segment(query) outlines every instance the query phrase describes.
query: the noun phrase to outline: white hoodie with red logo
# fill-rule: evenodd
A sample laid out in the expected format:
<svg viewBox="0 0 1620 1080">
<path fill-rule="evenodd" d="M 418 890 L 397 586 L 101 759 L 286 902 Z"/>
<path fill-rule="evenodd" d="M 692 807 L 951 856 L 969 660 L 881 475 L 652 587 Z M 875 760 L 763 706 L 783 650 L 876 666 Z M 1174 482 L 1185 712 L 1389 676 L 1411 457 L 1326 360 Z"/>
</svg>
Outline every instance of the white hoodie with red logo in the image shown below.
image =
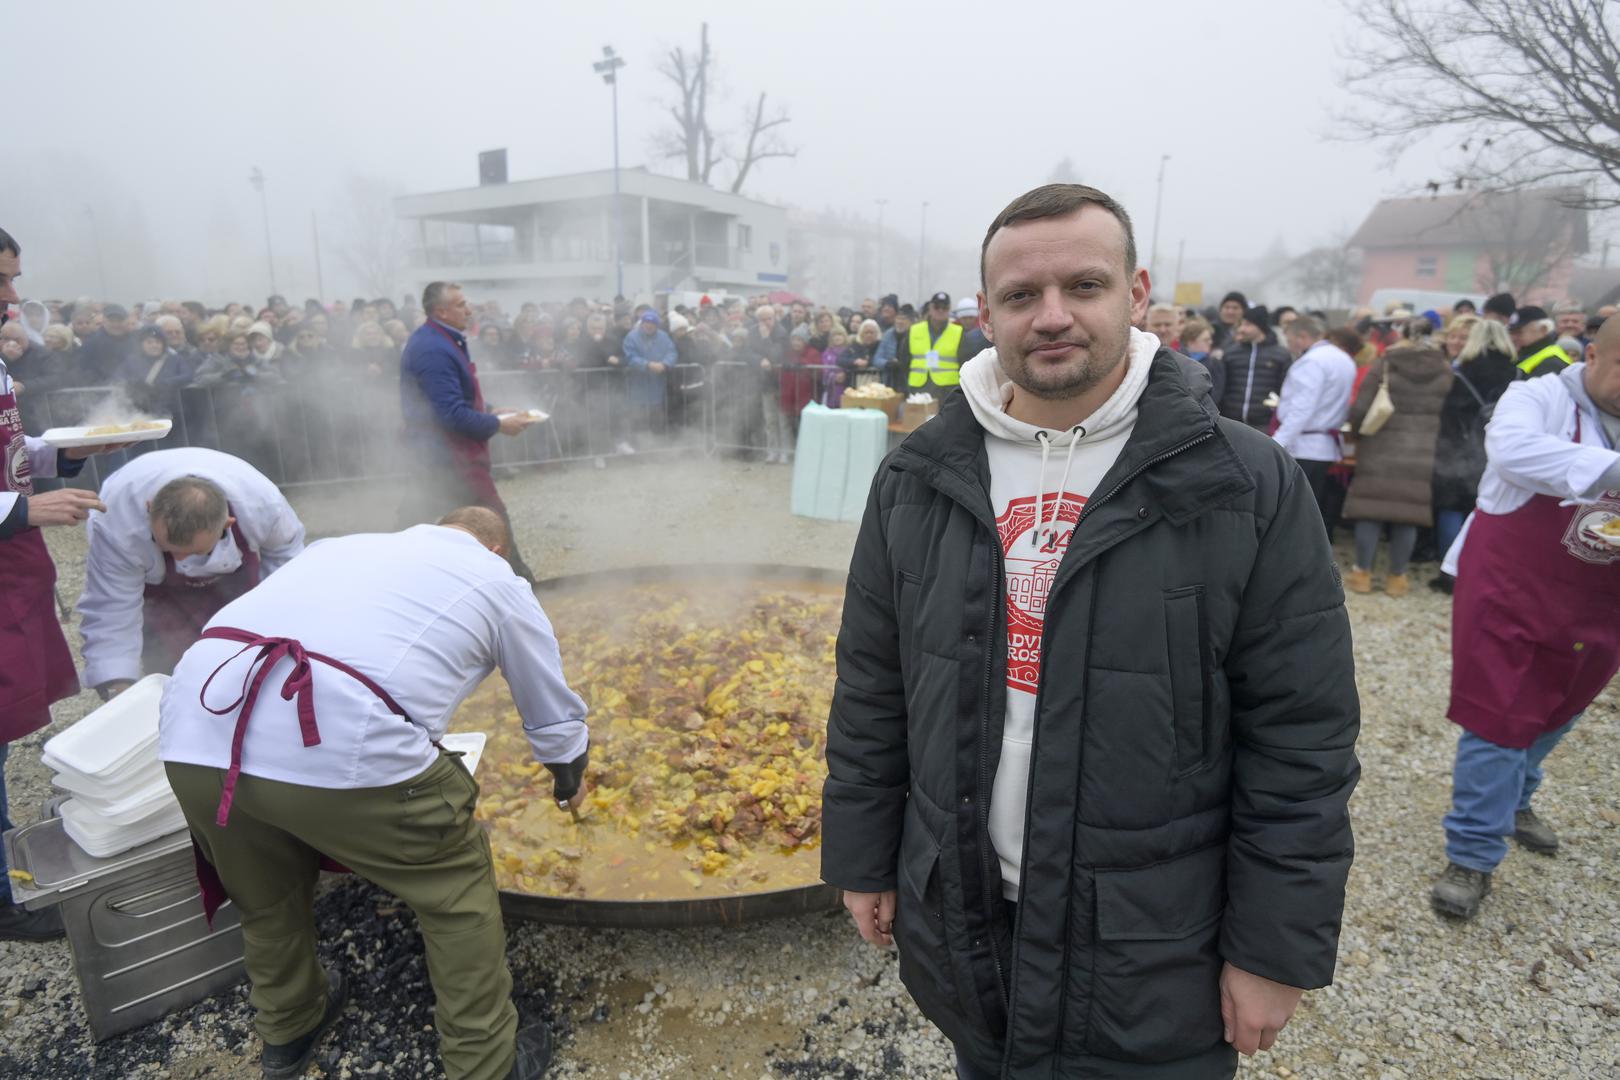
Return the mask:
<svg viewBox="0 0 1620 1080">
<path fill-rule="evenodd" d="M 988 830 L 1000 861 L 1006 897 L 1018 899 L 1037 690 L 1040 682 L 1045 604 L 1050 587 L 1088 499 L 1122 452 L 1137 420 L 1137 409 L 1159 341 L 1156 336 L 1132 329 L 1125 378 L 1114 394 L 1091 416 L 1069 431 L 1046 430 L 1010 417 L 1005 411 L 1014 391 L 993 348 L 979 353 L 961 367 L 959 384 L 984 431 L 991 478 L 990 495 L 1003 553 L 1008 651 L 1005 722 L 1001 755 L 993 789 Z"/>
</svg>

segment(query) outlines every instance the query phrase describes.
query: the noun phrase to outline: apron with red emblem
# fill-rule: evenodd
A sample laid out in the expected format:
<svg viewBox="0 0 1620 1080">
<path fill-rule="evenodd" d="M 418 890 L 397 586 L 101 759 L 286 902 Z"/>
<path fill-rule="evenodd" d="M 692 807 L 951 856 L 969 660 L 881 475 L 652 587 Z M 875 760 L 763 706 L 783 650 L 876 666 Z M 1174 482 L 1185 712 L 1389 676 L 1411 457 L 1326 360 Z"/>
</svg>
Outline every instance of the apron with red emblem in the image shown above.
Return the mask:
<svg viewBox="0 0 1620 1080">
<path fill-rule="evenodd" d="M 49 704 L 80 692 L 73 658 L 56 612 L 55 593 L 56 571 L 40 528 L 30 526 L 0 541 L 0 609 L 5 617 L 0 622 L 0 742 L 11 742 L 44 727 L 50 722 Z M 4 464 L 3 491 L 32 496 L 31 468 L 15 393 L 6 375 L 0 374 L 0 459 Z"/>
<path fill-rule="evenodd" d="M 409 715 L 380 685 L 358 670 L 337 659 L 305 649 L 299 641 L 282 637 L 266 637 L 235 628 L 211 627 L 199 634 L 202 639 L 222 639 L 240 643 L 244 647 L 216 668 L 203 685 L 198 698 L 204 709 L 219 717 L 235 711 L 237 715 L 231 746 L 231 757 L 215 819 L 219 828 L 226 828 L 242 766 L 242 752 L 247 730 L 261 691 L 271 671 L 284 657 L 294 664 L 279 692 L 283 700 L 295 700 L 300 734 L 304 747 L 317 746 L 321 741 L 314 705 L 312 661 L 324 664 L 360 682 L 392 712 L 409 723 Z M 207 703 L 208 690 L 214 678 L 235 659 L 251 649 L 259 650 L 244 678 L 241 694 L 236 700 L 218 709 Z M 206 918 L 211 927 L 215 913 L 228 896 L 223 883 L 193 838 L 194 860 Z M 347 874 L 349 869 L 323 855 L 320 859 L 320 869 Z"/>
<path fill-rule="evenodd" d="M 1609 491 L 1592 504 L 1561 506 L 1558 498 L 1540 494 L 1515 512 L 1497 515 L 1475 512 L 1460 557 L 1454 595 L 1452 647 L 1453 661 L 1449 719 L 1477 736 L 1504 747 L 1527 748 L 1539 736 L 1563 726 L 1589 706 L 1620 669 L 1620 549 L 1608 545 L 1593 530 L 1620 515 L 1620 492 Z M 1581 417 L 1576 411 L 1575 443 L 1581 440 Z"/>
<path fill-rule="evenodd" d="M 442 429 L 440 433 L 446 442 L 457 474 L 477 503 L 506 515 L 506 508 L 496 489 L 491 470 L 491 456 L 488 442 Z M 469 354 L 446 329 L 435 322 L 429 322 L 431 326 L 446 338 L 465 361 L 470 374 L 473 392 L 472 409 L 481 412 L 486 411 L 486 404 L 478 378 L 476 366 Z"/>
<path fill-rule="evenodd" d="M 171 673 L 185 651 L 199 639 L 207 622 L 227 604 L 248 592 L 260 582 L 261 556 L 248 543 L 237 522 L 233 521 L 230 527 L 231 536 L 242 556 L 240 568 L 228 574 L 208 577 L 190 577 L 179 572 L 171 554 L 164 553 L 165 577 L 160 584 L 146 586 L 144 594 L 143 637 L 143 668 L 146 673 Z"/>
</svg>

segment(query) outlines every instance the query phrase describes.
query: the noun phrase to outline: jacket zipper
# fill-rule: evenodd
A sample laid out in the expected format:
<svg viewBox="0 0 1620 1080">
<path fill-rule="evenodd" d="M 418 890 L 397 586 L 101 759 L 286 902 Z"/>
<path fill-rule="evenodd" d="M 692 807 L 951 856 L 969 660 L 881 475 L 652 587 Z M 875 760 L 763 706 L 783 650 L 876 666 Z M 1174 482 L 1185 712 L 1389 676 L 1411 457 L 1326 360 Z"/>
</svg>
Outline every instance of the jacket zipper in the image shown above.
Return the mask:
<svg viewBox="0 0 1620 1080">
<path fill-rule="evenodd" d="M 1096 507 L 1105 503 L 1114 497 L 1118 492 L 1148 469 L 1214 438 L 1215 433 L 1212 429 L 1200 436 L 1146 461 L 1124 477 L 1100 499 L 1089 500 L 1076 521 L 1076 530 L 1089 517 Z M 1049 604 L 1053 598 L 1048 597 Z"/>
</svg>

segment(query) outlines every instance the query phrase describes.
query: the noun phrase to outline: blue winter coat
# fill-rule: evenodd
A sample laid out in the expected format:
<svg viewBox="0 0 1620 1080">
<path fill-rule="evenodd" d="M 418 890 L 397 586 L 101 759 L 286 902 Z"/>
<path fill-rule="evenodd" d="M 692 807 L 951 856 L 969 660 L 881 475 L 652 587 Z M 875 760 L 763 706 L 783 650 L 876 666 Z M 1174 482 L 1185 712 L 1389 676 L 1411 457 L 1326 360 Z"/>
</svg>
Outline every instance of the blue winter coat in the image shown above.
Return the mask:
<svg viewBox="0 0 1620 1080">
<path fill-rule="evenodd" d="M 432 456 L 446 456 L 447 447 L 443 435 L 451 433 L 486 442 L 498 432 L 500 421 L 494 414 L 475 408 L 474 376 L 466 349 L 465 335 L 430 320 L 417 329 L 406 343 L 401 360 L 400 384 L 402 417 L 407 443 Z"/>
<path fill-rule="evenodd" d="M 678 362 L 677 347 L 668 333 L 660 328 L 651 338 L 644 334 L 638 325 L 627 334 L 623 343 L 623 355 L 628 368 L 628 398 L 631 404 L 641 406 L 661 406 L 665 400 L 668 373 L 654 373 L 648 370 L 648 365 L 656 361 L 670 367 Z"/>
</svg>

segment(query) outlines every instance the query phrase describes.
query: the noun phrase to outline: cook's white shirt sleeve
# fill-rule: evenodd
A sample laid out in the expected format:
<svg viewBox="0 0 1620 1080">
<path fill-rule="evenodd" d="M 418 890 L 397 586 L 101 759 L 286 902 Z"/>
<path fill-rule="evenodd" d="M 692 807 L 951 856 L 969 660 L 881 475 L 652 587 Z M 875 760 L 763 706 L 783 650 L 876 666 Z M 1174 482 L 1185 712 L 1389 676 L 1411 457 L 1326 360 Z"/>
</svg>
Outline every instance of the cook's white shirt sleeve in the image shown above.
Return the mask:
<svg viewBox="0 0 1620 1080">
<path fill-rule="evenodd" d="M 1573 398 L 1550 376 L 1511 385 L 1500 399 L 1485 433 L 1489 466 L 1511 484 L 1534 493 L 1553 496 L 1563 500 L 1590 501 L 1602 493 L 1604 475 L 1620 461 L 1620 453 L 1586 441 L 1600 436 L 1600 422 L 1591 417 L 1584 418 L 1582 444 L 1573 443 Z"/>
<path fill-rule="evenodd" d="M 147 569 L 141 558 L 112 535 L 104 517 L 94 516 L 87 526 L 89 540 L 84 589 L 78 607 L 81 617 L 85 685 L 95 687 L 119 680 L 137 680 L 142 676 L 143 614 Z"/>
<path fill-rule="evenodd" d="M 266 578 L 304 550 L 305 528 L 291 506 L 283 500 L 278 507 L 268 508 L 264 521 L 256 524 L 262 529 L 256 542 L 261 560 L 261 580 Z"/>
<path fill-rule="evenodd" d="M 1291 366 L 1279 395 L 1279 405 L 1277 412 L 1279 426 L 1273 437 L 1282 448 L 1293 454 L 1300 449 L 1297 444 L 1307 428 L 1307 423 L 1317 416 L 1322 409 L 1320 402 L 1325 374 L 1322 363 L 1318 360 L 1305 363 L 1297 363 Z"/>
<path fill-rule="evenodd" d="M 565 682 L 559 648 L 551 624 L 526 582 L 514 578 L 501 602 L 506 604 L 505 618 L 500 623 L 496 645 L 496 660 L 509 685 L 536 759 L 543 764 L 561 764 L 573 761 L 587 748 L 587 705 Z"/>
</svg>

